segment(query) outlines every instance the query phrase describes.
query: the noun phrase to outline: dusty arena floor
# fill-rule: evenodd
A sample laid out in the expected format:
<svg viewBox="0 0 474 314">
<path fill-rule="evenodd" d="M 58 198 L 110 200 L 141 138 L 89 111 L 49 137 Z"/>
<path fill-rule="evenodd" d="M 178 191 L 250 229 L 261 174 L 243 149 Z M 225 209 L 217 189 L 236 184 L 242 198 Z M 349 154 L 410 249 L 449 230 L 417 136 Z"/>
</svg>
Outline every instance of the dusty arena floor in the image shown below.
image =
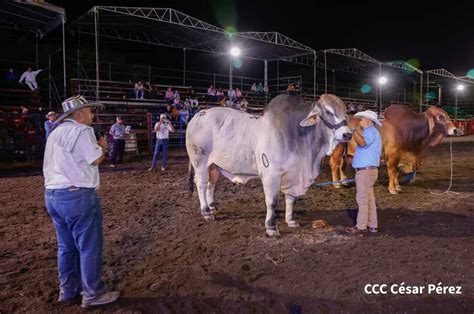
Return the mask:
<svg viewBox="0 0 474 314">
<path fill-rule="evenodd" d="M 228 313 L 411 312 L 473 313 L 474 304 L 474 143 L 454 142 L 454 182 L 452 190 L 460 194 L 433 195 L 429 192 L 442 192 L 448 187 L 450 171 L 448 143 L 436 147 L 414 183 L 406 186 L 400 195 L 389 195 L 385 186 L 386 170 L 382 167 L 376 193 L 382 232 L 375 236 L 353 238 L 337 231 L 351 223 L 346 210 L 356 207 L 354 188 L 335 189 L 329 186 L 312 189 L 296 203 L 297 218 L 303 227 L 296 229 L 287 229 L 280 211 L 278 221 L 281 237 L 276 239 L 266 237 L 264 228 L 265 206 L 261 184 L 256 179 L 245 186 L 235 186 L 221 177 L 216 193 L 219 211 L 215 222 L 206 222 L 200 217 L 196 192 L 190 199 L 186 189 L 187 164 L 185 159 L 173 162 L 166 173 L 147 172 L 148 161 L 128 163 L 113 171 L 103 167 L 100 195 L 104 212 L 105 247 L 104 254 L 104 278 L 111 288 L 120 290 L 123 297 L 115 304 L 99 308 L 104 312 L 185 313 Z M 20 176 L 0 179 L 0 246 L 0 312 L 81 312 L 79 305 L 61 305 L 57 303 L 56 240 L 54 230 L 43 203 L 43 181 L 41 176 Z M 436 284 L 462 287 L 462 295 L 441 295 L 425 293 L 421 295 L 366 295 L 363 287 L 370 283 L 400 284 L 404 282 L 406 286 Z M 317 219 L 324 219 L 337 229 L 333 231 L 313 229 L 311 223 Z M 322 179 L 328 179 L 326 166 Z M 280 196 L 280 210 L 284 206 Z"/>
</svg>

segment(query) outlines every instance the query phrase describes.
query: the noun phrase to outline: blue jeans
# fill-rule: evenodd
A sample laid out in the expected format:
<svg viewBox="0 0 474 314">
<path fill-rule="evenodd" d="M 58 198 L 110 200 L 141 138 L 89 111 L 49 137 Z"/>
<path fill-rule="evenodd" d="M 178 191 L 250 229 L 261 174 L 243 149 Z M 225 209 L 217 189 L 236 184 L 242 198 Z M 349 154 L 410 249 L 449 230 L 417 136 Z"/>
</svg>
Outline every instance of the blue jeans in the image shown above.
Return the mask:
<svg viewBox="0 0 474 314">
<path fill-rule="evenodd" d="M 145 97 L 144 96 L 144 90 L 142 90 L 134 89 L 135 98 L 137 99 Z"/>
<path fill-rule="evenodd" d="M 152 161 L 152 168 L 156 167 L 157 160 L 161 151 L 162 154 L 162 167 L 166 167 L 167 163 L 167 159 L 168 139 L 157 139 L 156 141 L 154 153 Z"/>
<path fill-rule="evenodd" d="M 60 286 L 60 296 L 64 299 L 70 299 L 81 293 L 84 301 L 93 299 L 105 292 L 105 286 L 101 278 L 103 242 L 103 233 L 102 226 L 103 216 L 98 197 L 94 189 L 72 187 L 63 189 L 45 190 L 45 203 L 49 214 L 52 219 L 57 234 L 58 248 L 58 267 Z"/>
</svg>

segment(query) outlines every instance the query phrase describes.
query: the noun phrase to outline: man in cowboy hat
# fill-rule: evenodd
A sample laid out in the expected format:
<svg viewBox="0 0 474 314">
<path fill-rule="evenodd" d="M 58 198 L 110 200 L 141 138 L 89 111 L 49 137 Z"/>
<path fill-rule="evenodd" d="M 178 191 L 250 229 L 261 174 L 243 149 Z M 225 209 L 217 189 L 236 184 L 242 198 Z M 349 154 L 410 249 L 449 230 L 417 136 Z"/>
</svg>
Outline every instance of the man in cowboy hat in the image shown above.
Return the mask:
<svg viewBox="0 0 474 314">
<path fill-rule="evenodd" d="M 48 138 L 45 151 L 43 170 L 45 181 L 45 203 L 56 230 L 58 245 L 58 266 L 60 286 L 59 302 L 66 302 L 74 299 L 82 293 L 82 307 L 106 304 L 116 301 L 120 292 L 107 292 L 101 277 L 103 242 L 102 218 L 102 211 L 96 191 L 99 187 L 99 176 L 98 165 L 105 159 L 106 141 L 102 138 L 97 142 L 91 125 L 93 117 L 90 109 L 100 104 L 89 103 L 82 95 L 66 99 L 62 104 L 64 112 L 56 121 L 64 123 L 57 126 Z"/>
<path fill-rule="evenodd" d="M 54 122 L 56 120 L 57 116 L 55 112 L 54 111 L 50 111 L 46 116 L 46 120 L 47 119 L 44 123 L 44 127 L 46 136 L 46 140 L 47 139 L 56 126 Z"/>
<path fill-rule="evenodd" d="M 376 113 L 369 110 L 357 113 L 354 117 L 361 119 L 357 127 L 353 131 L 353 137 L 357 144 L 356 152 L 355 152 L 352 165 L 356 172 L 355 178 L 357 191 L 356 198 L 358 205 L 357 225 L 346 229 L 349 234 L 360 235 L 367 231 L 374 233 L 378 232 L 378 225 L 375 199 L 373 187 L 378 177 L 378 167 L 380 163 L 380 158 L 382 150 L 382 144 L 379 132 L 375 127 L 375 125 L 382 127 Z"/>
</svg>

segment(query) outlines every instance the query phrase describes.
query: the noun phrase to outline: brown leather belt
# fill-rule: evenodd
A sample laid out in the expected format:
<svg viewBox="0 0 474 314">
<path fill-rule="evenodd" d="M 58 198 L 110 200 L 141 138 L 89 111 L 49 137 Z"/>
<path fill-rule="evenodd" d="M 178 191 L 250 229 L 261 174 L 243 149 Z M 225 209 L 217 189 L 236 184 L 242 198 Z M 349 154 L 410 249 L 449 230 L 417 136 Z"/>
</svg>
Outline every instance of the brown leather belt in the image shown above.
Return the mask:
<svg viewBox="0 0 474 314">
<path fill-rule="evenodd" d="M 356 171 L 367 170 L 377 169 L 379 167 L 371 166 L 369 167 L 355 168 Z"/>
</svg>

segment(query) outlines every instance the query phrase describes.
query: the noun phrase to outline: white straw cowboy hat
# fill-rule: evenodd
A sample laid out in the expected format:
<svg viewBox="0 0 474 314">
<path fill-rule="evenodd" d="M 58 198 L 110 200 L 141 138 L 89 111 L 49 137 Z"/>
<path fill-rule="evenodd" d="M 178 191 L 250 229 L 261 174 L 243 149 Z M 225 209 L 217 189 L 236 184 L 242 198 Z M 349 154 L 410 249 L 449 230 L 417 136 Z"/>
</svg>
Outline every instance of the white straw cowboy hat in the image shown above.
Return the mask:
<svg viewBox="0 0 474 314">
<path fill-rule="evenodd" d="M 78 95 L 79 96 L 74 96 L 67 99 L 63 102 L 62 101 L 63 114 L 56 119 L 55 123 L 59 123 L 73 113 L 77 111 L 85 108 L 96 107 L 100 107 L 101 109 L 104 107 L 102 104 L 89 102 L 82 96 Z"/>
<path fill-rule="evenodd" d="M 382 125 L 378 118 L 377 113 L 374 113 L 376 112 L 370 110 L 366 110 L 366 111 L 356 113 L 354 116 L 354 117 L 359 118 L 366 118 L 370 120 L 379 126 L 382 127 Z"/>
</svg>

